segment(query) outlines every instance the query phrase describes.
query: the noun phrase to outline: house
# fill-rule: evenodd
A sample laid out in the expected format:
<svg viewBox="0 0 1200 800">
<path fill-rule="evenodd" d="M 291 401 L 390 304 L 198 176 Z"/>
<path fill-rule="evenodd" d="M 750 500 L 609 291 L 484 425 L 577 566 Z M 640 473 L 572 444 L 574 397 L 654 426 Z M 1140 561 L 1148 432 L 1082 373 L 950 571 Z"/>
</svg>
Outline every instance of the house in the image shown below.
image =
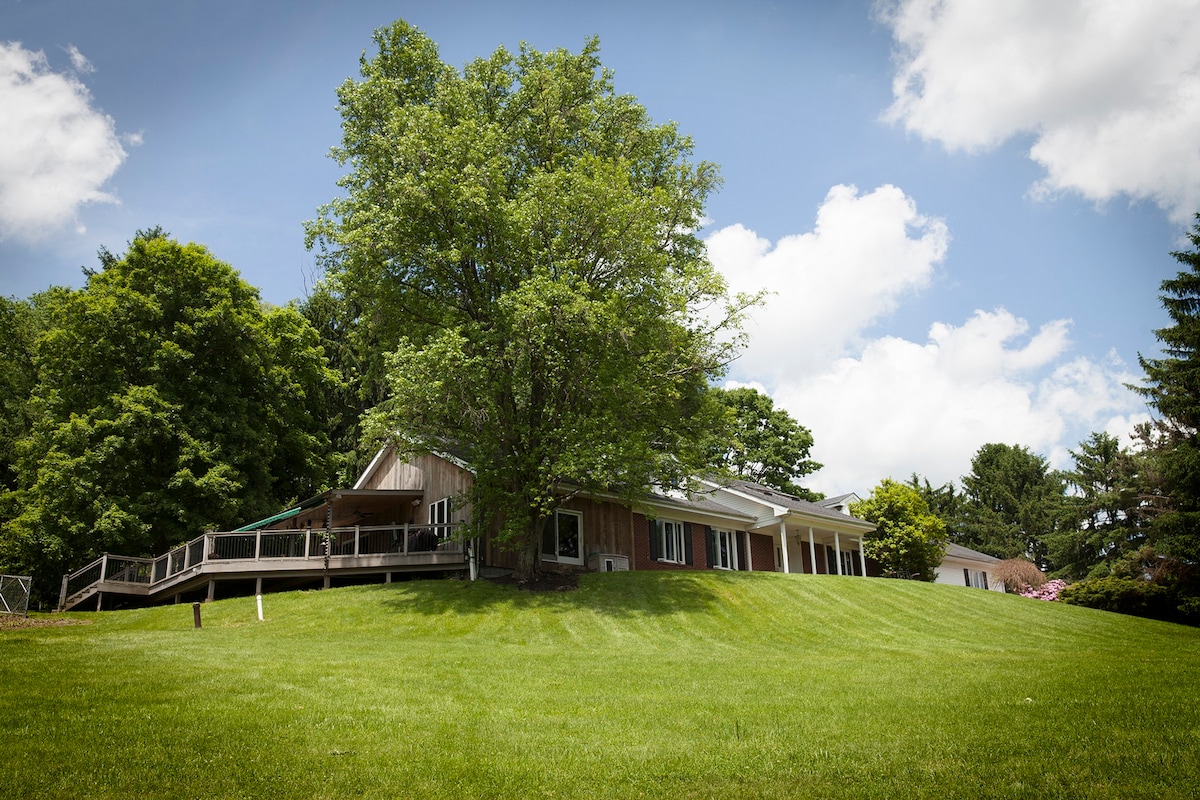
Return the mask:
<svg viewBox="0 0 1200 800">
<path fill-rule="evenodd" d="M 876 526 L 849 515 L 844 502 L 841 506 L 809 502 L 768 487 L 740 480 L 725 484 L 702 482 L 703 490 L 689 495 L 649 494 L 633 507 L 614 496 L 599 495 L 577 496 L 567 499 L 546 526 L 541 553 L 544 568 L 555 570 L 614 570 L 713 569 L 792 572 L 847 575 L 877 575 L 879 570 L 862 555 L 862 538 Z M 408 459 L 399 458 L 393 448 L 382 448 L 353 487 L 358 491 L 389 492 L 423 492 L 426 515 L 413 520 L 417 524 L 461 521 L 460 512 L 454 508 L 453 498 L 471 484 L 471 473 L 467 465 L 451 454 L 427 454 Z M 515 554 L 505 550 L 491 537 L 485 537 L 474 552 L 482 570 L 507 570 L 516 566 Z"/>
<path fill-rule="evenodd" d="M 1003 583 L 994 575 L 996 566 L 1001 559 L 955 544 L 950 544 L 940 566 L 937 571 L 935 582 L 945 584 L 971 587 L 1000 592 L 1005 592 Z"/>
<path fill-rule="evenodd" d="M 231 532 L 208 532 L 154 559 L 107 555 L 63 578 L 59 609 L 102 608 L 107 599 L 119 604 L 214 599 L 220 594 L 242 594 L 374 580 L 392 581 L 394 575 L 469 571 L 471 576 L 503 573 L 516 567 L 516 556 L 490 535 L 466 542 L 457 533 L 468 513 L 454 503 L 472 485 L 473 471 L 452 452 L 401 457 L 392 446 L 381 449 L 351 489 L 329 491 Z M 547 522 L 540 544 L 544 571 L 694 570 L 711 569 L 878 577 L 880 566 L 864 556 L 862 543 L 876 526 L 849 513 L 853 493 L 813 502 L 746 480 L 726 482 L 700 481 L 700 490 L 691 494 L 650 493 L 632 505 L 615 495 L 581 494 L 567 497 Z M 999 560 L 952 544 L 936 577 L 939 582 L 1003 590 L 991 571 Z"/>
</svg>

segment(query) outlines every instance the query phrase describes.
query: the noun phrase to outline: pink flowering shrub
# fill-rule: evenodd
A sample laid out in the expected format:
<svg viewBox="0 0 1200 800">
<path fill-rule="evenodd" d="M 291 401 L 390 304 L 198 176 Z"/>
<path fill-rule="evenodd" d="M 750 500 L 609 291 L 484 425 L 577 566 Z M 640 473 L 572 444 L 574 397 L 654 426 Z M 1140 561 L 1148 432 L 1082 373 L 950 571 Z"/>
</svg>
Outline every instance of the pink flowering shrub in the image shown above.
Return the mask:
<svg viewBox="0 0 1200 800">
<path fill-rule="evenodd" d="M 1049 601 L 1057 601 L 1059 598 L 1059 592 L 1068 585 L 1066 582 L 1060 579 L 1048 581 L 1036 589 L 1027 585 L 1018 592 L 1020 596 Z"/>
</svg>

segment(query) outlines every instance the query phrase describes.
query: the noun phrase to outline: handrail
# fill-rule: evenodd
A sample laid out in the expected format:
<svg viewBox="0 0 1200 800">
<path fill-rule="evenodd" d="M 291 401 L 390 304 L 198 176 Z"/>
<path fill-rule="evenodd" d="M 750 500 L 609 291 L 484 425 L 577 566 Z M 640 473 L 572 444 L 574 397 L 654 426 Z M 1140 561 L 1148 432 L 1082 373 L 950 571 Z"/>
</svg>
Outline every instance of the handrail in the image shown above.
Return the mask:
<svg viewBox="0 0 1200 800">
<path fill-rule="evenodd" d="M 246 532 L 207 532 L 155 558 L 128 557 L 105 554 L 63 578 L 59 607 L 65 607 L 67 599 L 103 582 L 144 584 L 152 594 L 156 587 L 181 574 L 196 572 L 208 563 L 251 562 L 285 560 L 332 562 L 374 555 L 407 555 L 421 553 L 461 553 L 464 543 L 456 533 L 463 523 L 406 524 L 361 526 L 320 529 L 261 530 Z"/>
</svg>

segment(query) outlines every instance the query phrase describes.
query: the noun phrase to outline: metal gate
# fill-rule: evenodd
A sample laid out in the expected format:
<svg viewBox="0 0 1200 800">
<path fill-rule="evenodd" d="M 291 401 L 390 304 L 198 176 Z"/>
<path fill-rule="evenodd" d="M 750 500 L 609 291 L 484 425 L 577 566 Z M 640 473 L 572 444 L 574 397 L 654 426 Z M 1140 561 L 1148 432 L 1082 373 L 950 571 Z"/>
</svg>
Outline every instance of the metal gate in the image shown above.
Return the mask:
<svg viewBox="0 0 1200 800">
<path fill-rule="evenodd" d="M 0 575 L 0 613 L 27 615 L 31 586 L 31 577 L 24 576 Z"/>
</svg>

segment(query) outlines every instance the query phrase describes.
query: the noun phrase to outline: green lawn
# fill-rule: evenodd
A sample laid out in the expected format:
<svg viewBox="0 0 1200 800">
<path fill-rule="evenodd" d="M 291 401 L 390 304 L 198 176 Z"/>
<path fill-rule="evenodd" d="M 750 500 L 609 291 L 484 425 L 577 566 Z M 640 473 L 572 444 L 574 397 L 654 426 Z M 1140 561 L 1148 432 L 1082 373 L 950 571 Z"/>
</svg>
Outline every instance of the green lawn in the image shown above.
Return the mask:
<svg viewBox="0 0 1200 800">
<path fill-rule="evenodd" d="M 1177 798 L 1200 796 L 1200 630 L 958 587 L 837 577 L 707 573 L 588 574 L 577 591 L 531 594 L 486 582 L 428 581 L 265 596 L 265 622 L 257 622 L 253 597 L 204 605 L 204 628 L 193 630 L 191 605 L 70 616 L 91 624 L 0 631 L 0 786 L 6 798 L 673 797 L 996 797 Z"/>
</svg>

